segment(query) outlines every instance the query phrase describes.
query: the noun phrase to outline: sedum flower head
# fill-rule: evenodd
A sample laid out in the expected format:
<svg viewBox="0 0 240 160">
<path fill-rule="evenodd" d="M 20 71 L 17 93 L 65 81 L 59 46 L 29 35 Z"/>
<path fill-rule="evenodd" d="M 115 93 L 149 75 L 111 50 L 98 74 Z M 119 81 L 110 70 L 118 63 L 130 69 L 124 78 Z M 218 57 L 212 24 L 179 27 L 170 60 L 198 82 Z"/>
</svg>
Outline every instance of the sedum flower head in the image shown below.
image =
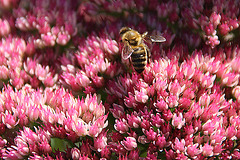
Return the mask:
<svg viewBox="0 0 240 160">
<path fill-rule="evenodd" d="M 200 157 L 211 157 L 217 155 L 224 156 L 220 153 L 225 149 L 225 143 L 235 138 L 236 133 L 236 129 L 226 120 L 230 113 L 231 108 L 235 108 L 233 104 L 238 102 L 230 100 L 225 96 L 226 92 L 220 88 L 228 85 L 216 80 L 216 77 L 220 78 L 216 71 L 212 72 L 212 68 L 217 64 L 221 68 L 225 61 L 218 59 L 219 63 L 208 63 L 211 57 L 205 56 L 200 57 L 193 55 L 188 62 L 186 61 L 179 65 L 170 59 L 162 59 L 154 61 L 152 65 L 147 67 L 142 76 L 138 76 L 134 73 L 125 77 L 119 77 L 118 81 L 109 84 L 107 91 L 113 99 L 109 102 L 114 104 L 114 110 L 110 110 L 113 114 L 125 112 L 127 116 L 123 116 L 116 116 L 116 125 L 115 130 L 121 134 L 130 134 L 130 131 L 139 132 L 136 136 L 138 147 L 142 144 L 154 145 L 154 147 L 146 148 L 148 153 L 154 153 L 160 151 L 164 148 L 172 148 L 164 152 L 167 157 L 168 152 L 172 151 L 177 154 L 171 155 L 176 158 L 182 157 L 189 157 L 193 158 Z M 126 117 L 135 117 L 136 121 L 139 118 L 136 122 L 141 125 L 132 125 L 133 121 L 126 121 Z M 147 97 L 142 97 L 140 101 L 134 97 L 138 96 L 143 89 Z M 202 80 L 206 76 L 215 78 L 206 79 L 206 86 Z M 184 68 L 188 67 L 192 70 L 189 75 Z M 166 64 L 159 68 L 155 69 L 158 63 Z M 173 68 L 176 68 L 174 74 L 169 75 Z M 237 94 L 237 86 L 232 93 Z M 152 73 L 150 78 L 144 76 L 148 76 Z M 204 67 L 207 63 L 208 67 Z M 231 135 L 228 131 L 231 130 Z"/>
</svg>

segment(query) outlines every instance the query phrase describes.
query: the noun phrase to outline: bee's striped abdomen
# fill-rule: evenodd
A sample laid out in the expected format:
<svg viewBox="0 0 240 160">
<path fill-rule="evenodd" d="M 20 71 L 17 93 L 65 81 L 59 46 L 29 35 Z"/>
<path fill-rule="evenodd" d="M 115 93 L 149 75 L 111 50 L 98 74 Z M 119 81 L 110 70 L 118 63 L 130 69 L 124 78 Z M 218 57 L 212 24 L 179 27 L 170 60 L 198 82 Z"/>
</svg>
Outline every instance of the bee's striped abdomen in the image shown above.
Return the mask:
<svg viewBox="0 0 240 160">
<path fill-rule="evenodd" d="M 132 63 L 134 68 L 136 72 L 141 73 L 143 72 L 147 63 L 147 54 L 145 49 L 143 48 L 145 47 L 140 47 L 136 49 L 131 56 Z"/>
</svg>

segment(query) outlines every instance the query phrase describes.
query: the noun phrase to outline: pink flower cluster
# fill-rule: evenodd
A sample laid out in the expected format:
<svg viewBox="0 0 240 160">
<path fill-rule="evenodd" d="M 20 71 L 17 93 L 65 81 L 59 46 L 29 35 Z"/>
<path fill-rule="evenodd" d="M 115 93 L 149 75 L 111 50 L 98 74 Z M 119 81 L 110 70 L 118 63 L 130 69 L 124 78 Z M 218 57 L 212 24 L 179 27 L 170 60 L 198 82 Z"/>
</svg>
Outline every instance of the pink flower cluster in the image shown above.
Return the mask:
<svg viewBox="0 0 240 160">
<path fill-rule="evenodd" d="M 240 4 L 237 0 L 224 1 L 220 0 L 167 1 L 149 0 L 137 0 L 131 1 L 123 0 L 93 0 L 89 1 L 73 0 L 0 0 L 0 150 L 0 159 L 100 159 L 236 159 L 240 159 L 239 141 L 240 137 L 240 48 L 239 44 Z M 120 42 L 119 29 L 127 25 L 142 34 L 147 31 L 151 35 L 157 34 L 165 37 L 167 42 L 148 44 L 151 51 L 151 57 L 142 74 L 137 74 L 132 67 L 131 59 L 123 60 L 121 54 L 123 46 Z"/>
<path fill-rule="evenodd" d="M 2 141 L 8 146 L 8 143 L 12 143 L 12 137 L 8 136 L 10 131 L 14 136 L 19 128 L 23 128 L 14 140 L 14 145 L 10 145 L 9 147 L 2 150 L 2 154 L 3 158 L 14 159 L 34 154 L 34 156 L 44 154 L 46 155 L 52 152 L 50 144 L 50 137 L 56 137 L 66 139 L 75 142 L 78 138 L 87 136 L 96 138 L 96 140 L 101 139 L 102 131 L 107 125 L 107 117 L 104 107 L 96 95 L 92 96 L 88 94 L 85 99 L 75 98 L 63 89 L 57 89 L 54 91 L 50 88 L 43 91 L 37 91 L 26 85 L 20 91 L 15 91 L 9 86 L 4 88 L 1 94 L 0 115 Z M 39 123 L 39 127 L 43 127 L 33 131 L 28 127 L 34 126 L 35 123 Z M 103 147 L 97 145 L 95 147 Z"/>
<path fill-rule="evenodd" d="M 233 65 L 232 60 L 227 60 L 196 53 L 196 55 L 191 56 L 188 60 L 181 63 L 180 65 L 171 59 L 162 58 L 155 61 L 147 67 L 143 73 L 142 77 L 136 74 L 120 76 L 117 81 L 111 81 L 107 88 L 108 97 L 107 100 L 108 105 L 112 105 L 111 112 L 116 119 L 114 127 L 118 134 L 127 135 L 126 137 L 119 137 L 111 142 L 110 145 L 118 148 L 119 156 L 123 156 L 128 159 L 133 159 L 132 152 L 138 152 L 138 155 L 147 150 L 148 157 L 153 157 L 157 158 L 163 154 L 168 159 L 200 159 L 218 156 L 222 158 L 232 157 L 237 160 L 240 155 L 238 148 L 239 144 L 237 140 L 240 136 L 239 102 L 232 99 L 238 98 L 239 72 L 234 70 L 232 66 L 237 65 L 235 60 Z M 236 60 L 240 57 L 240 52 L 236 52 L 240 48 L 233 48 Z M 136 148 L 136 144 L 139 146 L 144 145 L 148 147 L 141 150 Z M 222 57 L 227 56 L 223 51 L 217 56 Z M 227 98 L 230 96 L 234 98 Z"/>
<path fill-rule="evenodd" d="M 85 39 L 80 40 L 80 43 L 78 47 L 79 50 L 75 53 L 72 54 L 77 62 L 72 62 L 65 58 L 65 62 L 69 61 L 69 63 L 63 63 L 61 67 L 63 71 L 61 75 L 62 79 L 62 83 L 67 87 L 70 87 L 73 91 L 78 92 L 84 90 L 85 93 L 94 93 L 98 89 L 103 87 L 106 82 L 106 78 L 112 78 L 122 72 L 121 65 L 115 58 L 119 51 L 118 45 L 116 41 L 111 39 L 107 35 L 103 35 L 99 37 L 93 35 Z"/>
</svg>

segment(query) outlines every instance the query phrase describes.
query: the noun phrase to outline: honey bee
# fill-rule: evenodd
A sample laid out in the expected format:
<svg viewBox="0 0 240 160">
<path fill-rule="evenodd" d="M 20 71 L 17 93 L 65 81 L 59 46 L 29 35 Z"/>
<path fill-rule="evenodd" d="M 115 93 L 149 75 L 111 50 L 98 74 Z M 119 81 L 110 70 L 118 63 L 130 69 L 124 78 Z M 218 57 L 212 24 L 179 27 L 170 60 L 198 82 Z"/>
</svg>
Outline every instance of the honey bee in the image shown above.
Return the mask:
<svg viewBox="0 0 240 160">
<path fill-rule="evenodd" d="M 149 61 L 150 55 L 151 55 L 150 50 L 146 44 L 145 45 L 144 41 L 159 42 L 165 42 L 166 40 L 164 37 L 156 35 L 152 35 L 150 36 L 149 37 L 148 32 L 141 34 L 139 32 L 128 27 L 122 27 L 119 33 L 121 37 L 121 42 L 123 42 L 124 46 L 123 46 L 121 55 L 124 60 L 130 58 L 131 61 L 134 69 L 135 69 L 136 72 L 141 73 L 144 71 L 146 65 Z"/>
</svg>

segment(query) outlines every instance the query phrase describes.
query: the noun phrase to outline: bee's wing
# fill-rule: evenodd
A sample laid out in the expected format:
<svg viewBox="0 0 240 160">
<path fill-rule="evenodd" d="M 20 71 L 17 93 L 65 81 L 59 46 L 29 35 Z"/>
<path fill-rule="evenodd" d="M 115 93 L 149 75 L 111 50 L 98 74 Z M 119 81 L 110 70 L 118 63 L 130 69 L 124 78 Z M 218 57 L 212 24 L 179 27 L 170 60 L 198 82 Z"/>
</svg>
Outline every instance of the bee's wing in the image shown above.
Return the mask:
<svg viewBox="0 0 240 160">
<path fill-rule="evenodd" d="M 149 37 L 152 42 L 165 42 L 166 40 L 163 36 L 157 35 L 153 35 L 149 36 Z"/>
<path fill-rule="evenodd" d="M 134 50 L 132 48 L 129 44 L 125 43 L 122 50 L 122 58 L 126 60 L 127 59 L 131 56 Z"/>
</svg>

